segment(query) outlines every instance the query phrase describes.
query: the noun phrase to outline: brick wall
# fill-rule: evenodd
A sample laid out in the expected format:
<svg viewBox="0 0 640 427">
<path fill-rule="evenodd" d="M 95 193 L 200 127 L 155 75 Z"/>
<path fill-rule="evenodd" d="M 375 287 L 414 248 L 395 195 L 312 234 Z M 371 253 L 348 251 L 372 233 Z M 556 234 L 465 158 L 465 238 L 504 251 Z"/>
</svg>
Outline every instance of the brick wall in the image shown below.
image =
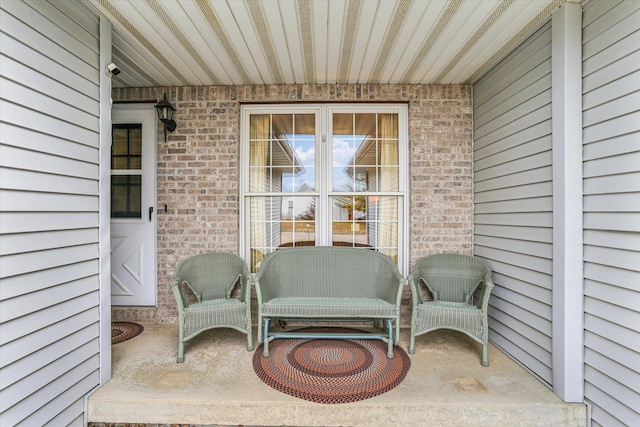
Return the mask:
<svg viewBox="0 0 640 427">
<path fill-rule="evenodd" d="M 410 235 L 409 258 L 411 267 L 420 257 L 433 253 L 449 251 L 471 254 L 472 245 L 472 130 L 471 87 L 464 85 L 292 85 L 177 87 L 165 88 L 115 88 L 112 95 L 114 102 L 157 102 L 165 91 L 167 98 L 176 108 L 177 130 L 169 135 L 166 144 L 160 126 L 158 130 L 158 308 L 113 308 L 113 321 L 175 322 L 177 317 L 174 300 L 169 285 L 176 263 L 187 256 L 204 251 L 222 251 L 239 253 L 239 117 L 241 103 L 350 102 L 404 102 L 408 103 L 410 170 Z M 409 325 L 410 296 L 407 289 L 403 303 L 403 325 Z"/>
</svg>

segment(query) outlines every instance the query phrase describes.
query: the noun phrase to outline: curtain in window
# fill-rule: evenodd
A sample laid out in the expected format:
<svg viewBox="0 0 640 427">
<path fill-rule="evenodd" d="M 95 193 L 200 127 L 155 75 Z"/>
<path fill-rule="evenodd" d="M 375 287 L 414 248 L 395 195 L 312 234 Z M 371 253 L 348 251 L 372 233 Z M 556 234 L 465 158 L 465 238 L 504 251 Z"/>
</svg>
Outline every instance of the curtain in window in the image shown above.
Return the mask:
<svg viewBox="0 0 640 427">
<path fill-rule="evenodd" d="M 380 186 L 379 191 L 398 191 L 398 114 L 379 114 L 379 124 L 380 174 Z M 381 252 L 385 253 L 397 261 L 397 252 L 387 248 L 398 248 L 398 214 L 397 197 L 383 196 L 380 198 L 379 211 L 379 233 L 378 246 Z"/>
<path fill-rule="evenodd" d="M 269 178 L 268 157 L 269 151 L 270 115 L 251 115 L 250 124 L 250 183 L 249 181 L 250 192 L 265 193 L 269 191 Z M 251 236 L 252 240 L 251 245 L 252 248 L 267 248 L 267 242 L 266 203 L 266 197 L 253 197 L 250 202 L 251 210 Z M 265 249 L 252 249 L 251 254 L 252 271 L 256 271 L 260 263 L 266 255 Z"/>
</svg>

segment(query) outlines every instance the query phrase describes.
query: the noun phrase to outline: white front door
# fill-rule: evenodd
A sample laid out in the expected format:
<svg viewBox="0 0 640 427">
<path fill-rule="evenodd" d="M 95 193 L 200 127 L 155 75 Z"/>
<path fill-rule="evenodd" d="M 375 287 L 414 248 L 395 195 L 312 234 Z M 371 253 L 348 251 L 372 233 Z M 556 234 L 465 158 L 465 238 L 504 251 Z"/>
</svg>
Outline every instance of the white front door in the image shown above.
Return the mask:
<svg viewBox="0 0 640 427">
<path fill-rule="evenodd" d="M 130 105 L 114 105 L 112 111 L 111 187 L 111 283 L 112 305 L 133 306 L 155 306 L 157 292 L 156 253 L 156 111 L 152 105 Z"/>
</svg>

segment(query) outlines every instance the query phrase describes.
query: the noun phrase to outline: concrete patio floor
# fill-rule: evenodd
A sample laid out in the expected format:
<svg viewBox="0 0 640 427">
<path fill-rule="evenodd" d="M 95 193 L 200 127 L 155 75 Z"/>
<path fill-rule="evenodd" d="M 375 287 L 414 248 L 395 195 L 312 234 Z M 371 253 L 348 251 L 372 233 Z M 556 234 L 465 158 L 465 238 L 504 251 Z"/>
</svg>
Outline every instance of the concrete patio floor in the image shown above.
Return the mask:
<svg viewBox="0 0 640 427">
<path fill-rule="evenodd" d="M 253 352 L 246 351 L 246 337 L 230 329 L 210 330 L 193 339 L 186 347 L 184 364 L 176 364 L 177 338 L 177 325 L 143 324 L 145 328 L 142 334 L 130 340 L 112 346 L 112 379 L 89 398 L 88 426 L 108 425 L 116 423 L 240 426 L 492 426 L 586 426 L 586 408 L 584 404 L 568 404 L 561 401 L 553 392 L 494 346 L 489 347 L 490 366 L 484 369 L 480 364 L 480 345 L 460 333 L 448 331 L 437 331 L 416 338 L 416 353 L 411 356 L 411 368 L 401 384 L 385 394 L 353 403 L 328 405 L 309 402 L 279 392 L 262 382 L 253 371 L 252 360 Z M 400 346 L 407 351 L 409 331 L 402 329 Z"/>
</svg>

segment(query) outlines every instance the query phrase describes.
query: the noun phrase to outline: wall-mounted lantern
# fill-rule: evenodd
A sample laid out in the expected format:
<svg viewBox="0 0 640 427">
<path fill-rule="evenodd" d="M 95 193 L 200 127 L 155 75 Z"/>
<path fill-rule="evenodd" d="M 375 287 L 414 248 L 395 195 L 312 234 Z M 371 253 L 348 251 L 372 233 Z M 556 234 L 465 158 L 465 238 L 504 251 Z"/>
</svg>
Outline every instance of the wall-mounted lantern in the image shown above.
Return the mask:
<svg viewBox="0 0 640 427">
<path fill-rule="evenodd" d="M 172 104 L 168 101 L 166 97 L 166 93 L 164 93 L 163 99 L 156 104 L 155 107 L 157 110 L 158 118 L 163 124 L 164 128 L 164 132 L 165 142 L 167 141 L 167 132 L 172 132 L 177 128 L 177 124 L 173 118 L 174 113 L 175 109 Z"/>
</svg>

